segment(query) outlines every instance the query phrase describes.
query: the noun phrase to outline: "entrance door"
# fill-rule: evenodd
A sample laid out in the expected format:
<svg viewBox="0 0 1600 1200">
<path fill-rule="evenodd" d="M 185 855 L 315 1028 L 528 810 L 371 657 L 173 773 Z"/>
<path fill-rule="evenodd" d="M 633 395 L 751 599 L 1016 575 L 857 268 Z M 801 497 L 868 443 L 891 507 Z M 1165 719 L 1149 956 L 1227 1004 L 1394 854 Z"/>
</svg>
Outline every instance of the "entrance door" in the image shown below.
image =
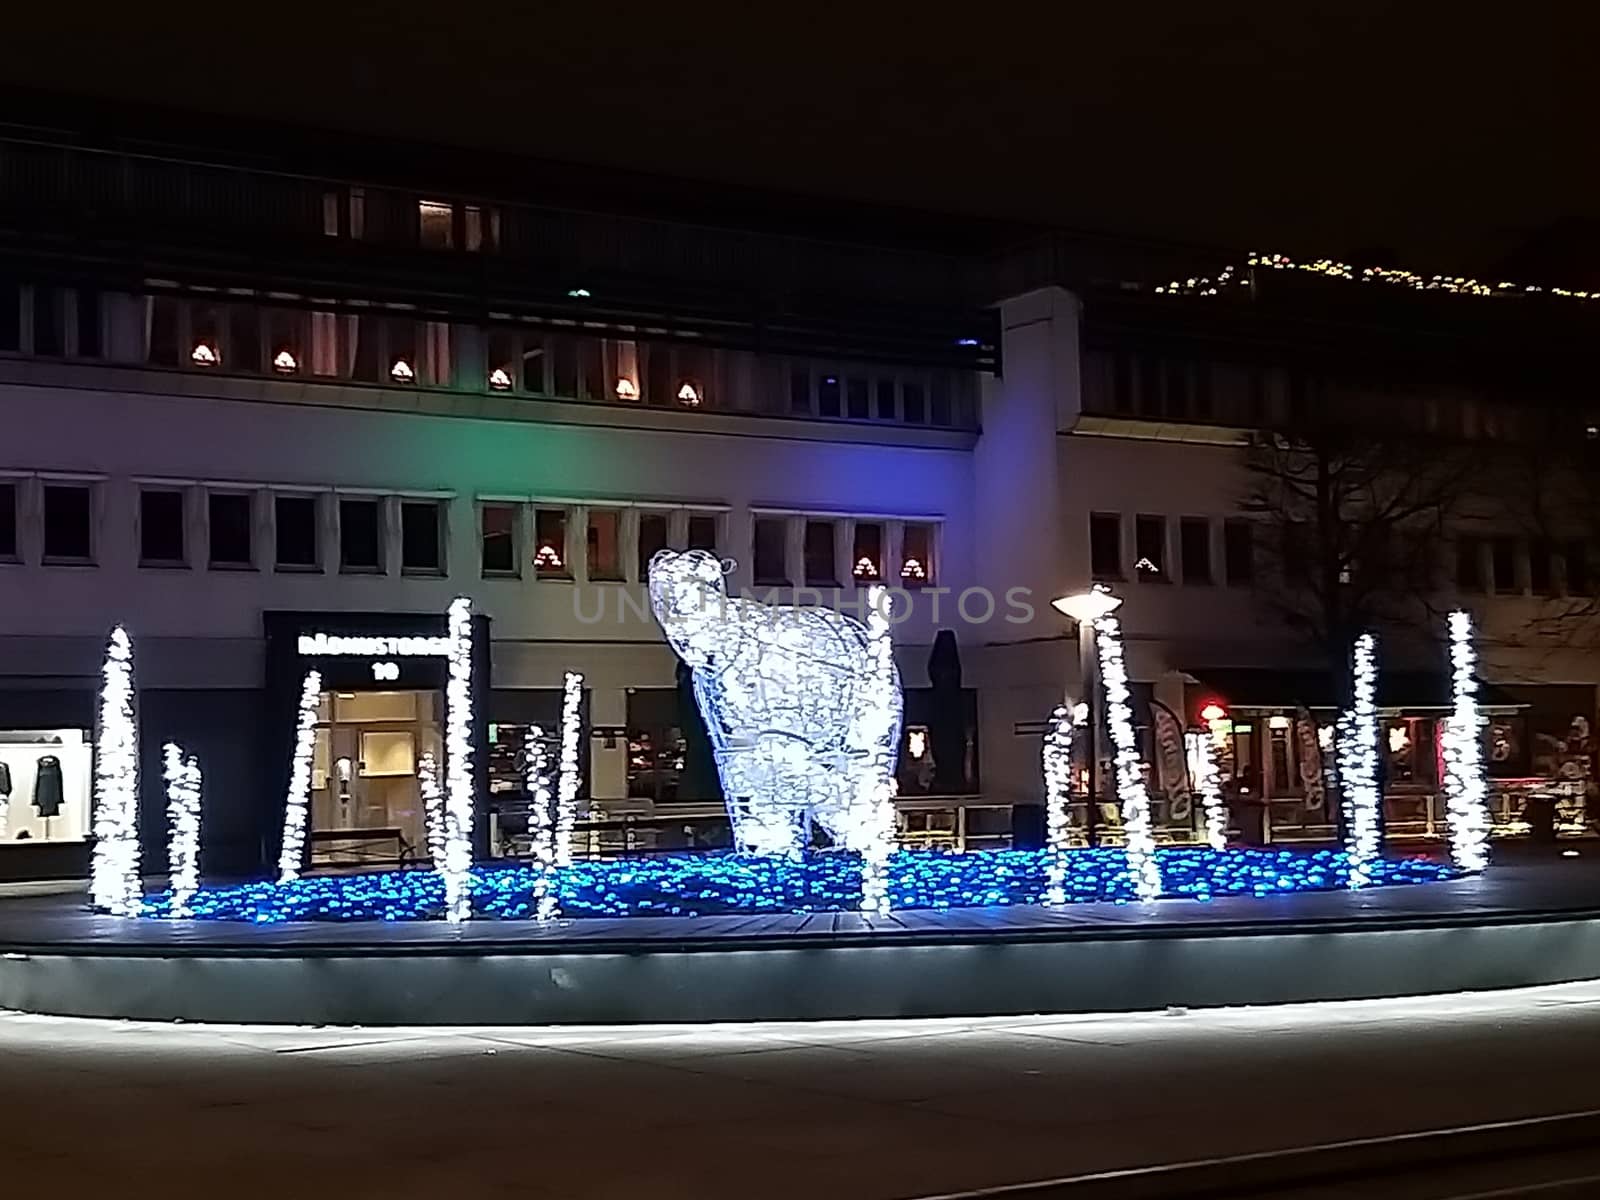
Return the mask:
<svg viewBox="0 0 1600 1200">
<path fill-rule="evenodd" d="M 420 860 L 427 855 L 426 814 L 418 778 L 418 765 L 424 753 L 433 753 L 436 762 L 442 761 L 441 711 L 443 698 L 434 690 L 323 692 L 319 711 L 313 781 L 311 825 L 311 859 L 313 866 L 346 866 Z"/>
</svg>

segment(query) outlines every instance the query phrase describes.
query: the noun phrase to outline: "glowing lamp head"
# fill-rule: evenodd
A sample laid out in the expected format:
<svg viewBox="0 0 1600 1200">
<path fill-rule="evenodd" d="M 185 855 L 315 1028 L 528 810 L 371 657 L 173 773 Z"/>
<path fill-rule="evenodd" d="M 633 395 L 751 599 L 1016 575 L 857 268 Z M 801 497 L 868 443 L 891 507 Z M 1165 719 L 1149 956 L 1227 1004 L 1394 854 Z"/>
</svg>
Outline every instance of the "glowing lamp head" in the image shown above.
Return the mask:
<svg viewBox="0 0 1600 1200">
<path fill-rule="evenodd" d="M 677 399 L 684 407 L 698 407 L 702 402 L 702 394 L 699 388 L 691 381 L 684 381 L 677 392 Z"/>
<path fill-rule="evenodd" d="M 196 343 L 191 353 L 191 362 L 197 367 L 213 367 L 220 364 L 220 355 L 212 345 L 203 341 Z"/>
<path fill-rule="evenodd" d="M 624 377 L 617 380 L 614 390 L 619 400 L 634 401 L 638 399 L 640 395 L 638 385 L 631 379 Z"/>
<path fill-rule="evenodd" d="M 1096 584 L 1090 590 L 1057 598 L 1051 601 L 1053 607 L 1075 621 L 1090 624 L 1115 611 L 1122 604 L 1122 599 L 1116 596 L 1104 585 Z"/>
<path fill-rule="evenodd" d="M 412 384 L 415 380 L 415 374 L 413 369 L 405 359 L 397 359 L 391 367 L 390 374 L 391 380 L 398 384 Z"/>
<path fill-rule="evenodd" d="M 534 557 L 534 563 L 538 568 L 557 569 L 564 566 L 560 551 L 551 543 L 543 543 L 538 548 Z"/>
<path fill-rule="evenodd" d="M 491 371 L 488 377 L 488 384 L 491 390 L 500 391 L 506 391 L 511 389 L 512 383 L 511 377 L 505 369 L 497 367 Z"/>
<path fill-rule="evenodd" d="M 1212 724 L 1227 717 L 1227 710 L 1221 703 L 1215 700 L 1211 700 L 1204 704 L 1199 711 L 1200 719 L 1208 724 Z"/>
<path fill-rule="evenodd" d="M 298 362 L 294 354 L 289 349 L 280 349 L 275 355 L 272 362 L 274 372 L 283 375 L 295 374 L 298 370 Z"/>
<path fill-rule="evenodd" d="M 856 562 L 853 569 L 853 573 L 856 579 L 875 580 L 879 578 L 879 571 L 877 565 L 870 556 L 862 556 Z"/>
<path fill-rule="evenodd" d="M 904 561 L 901 572 L 902 579 L 912 581 L 924 581 L 927 577 L 927 572 L 920 560 L 911 556 Z"/>
</svg>

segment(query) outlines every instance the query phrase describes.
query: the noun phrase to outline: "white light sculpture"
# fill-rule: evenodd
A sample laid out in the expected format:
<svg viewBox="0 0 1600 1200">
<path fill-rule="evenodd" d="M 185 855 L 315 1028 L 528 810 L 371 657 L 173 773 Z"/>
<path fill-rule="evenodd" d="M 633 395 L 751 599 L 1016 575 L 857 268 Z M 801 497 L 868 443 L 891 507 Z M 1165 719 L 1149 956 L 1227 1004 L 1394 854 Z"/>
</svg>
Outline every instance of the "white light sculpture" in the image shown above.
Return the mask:
<svg viewBox="0 0 1600 1200">
<path fill-rule="evenodd" d="M 1346 849 L 1350 864 L 1349 887 L 1358 888 L 1371 882 L 1370 867 L 1379 853 L 1379 792 L 1377 780 L 1378 726 L 1376 707 L 1376 641 L 1369 632 L 1356 640 L 1353 651 L 1354 706 L 1340 718 L 1337 736 L 1340 787 L 1347 832 Z"/>
<path fill-rule="evenodd" d="M 1147 900 L 1159 897 L 1162 885 L 1155 850 L 1144 771 L 1135 738 L 1129 689 L 1120 636 L 1120 624 L 1116 617 L 1104 616 L 1095 621 L 1096 640 L 1107 707 L 1107 722 L 1115 753 L 1114 762 L 1123 828 L 1125 832 L 1128 869 L 1137 897 Z"/>
<path fill-rule="evenodd" d="M 799 855 L 815 820 L 840 848 L 876 855 L 883 844 L 883 778 L 893 778 L 899 740 L 902 706 L 900 682 L 891 656 L 884 653 L 887 634 L 875 635 L 864 622 L 827 609 L 766 604 L 728 596 L 721 562 L 707 551 L 659 551 L 647 570 L 652 610 L 675 651 L 693 671 L 694 690 L 713 748 L 738 850 L 765 855 Z"/>
<path fill-rule="evenodd" d="M 529 830 L 532 856 L 539 873 L 534 885 L 535 915 L 538 920 L 547 920 L 555 915 L 557 902 L 554 884 L 554 841 L 552 819 L 552 793 L 543 728 L 534 724 L 528 731 L 525 752 L 525 784 L 530 800 Z"/>
<path fill-rule="evenodd" d="M 123 917 L 137 915 L 141 903 L 140 852 L 138 828 L 138 732 L 134 703 L 132 643 L 121 625 L 111 631 L 103 666 L 99 713 L 99 733 L 95 753 L 95 812 L 93 826 L 96 840 L 91 869 L 91 896 L 95 907 Z"/>
<path fill-rule="evenodd" d="M 437 760 L 432 750 L 423 752 L 419 758 L 417 771 L 420 796 L 424 806 L 427 842 L 430 860 L 436 871 L 442 871 L 445 851 L 445 828 L 442 793 Z"/>
<path fill-rule="evenodd" d="M 1050 855 L 1046 870 L 1045 905 L 1061 905 L 1066 903 L 1065 884 L 1067 870 L 1066 855 L 1069 840 L 1072 778 L 1072 749 L 1075 726 L 1074 711 L 1065 705 L 1059 705 L 1052 711 L 1044 739 L 1042 757 L 1046 796 L 1046 847 Z"/>
<path fill-rule="evenodd" d="M 187 918 L 193 915 L 190 905 L 199 883 L 199 848 L 201 823 L 202 781 L 197 759 L 192 755 L 185 756 L 178 744 L 167 742 L 163 750 L 169 832 L 169 881 L 172 895 L 169 913 L 172 918 Z"/>
<path fill-rule="evenodd" d="M 1212 736 L 1209 730 L 1186 734 L 1189 768 L 1195 790 L 1200 796 L 1205 817 L 1207 843 L 1212 850 L 1219 851 L 1225 849 L 1228 820 L 1227 810 L 1222 795 Z"/>
<path fill-rule="evenodd" d="M 472 835 L 474 819 L 474 776 L 472 726 L 473 722 L 472 699 L 473 640 L 471 602 L 467 597 L 457 597 L 448 609 L 448 634 L 450 641 L 449 670 L 446 694 L 445 760 L 446 764 L 444 874 L 446 919 L 454 923 L 469 919 L 471 908 Z"/>
<path fill-rule="evenodd" d="M 286 802 L 280 851 L 278 884 L 285 884 L 300 878 L 306 832 L 317 719 L 322 687 L 321 673 L 314 670 L 305 675 L 297 712 L 296 741 Z"/>
<path fill-rule="evenodd" d="M 564 679 L 560 753 L 556 809 L 554 821 L 554 862 L 556 866 L 569 866 L 572 862 L 572 844 L 579 784 L 579 748 L 583 676 L 575 672 L 566 672 Z"/>
<path fill-rule="evenodd" d="M 1473 872 L 1484 870 L 1488 861 L 1489 816 L 1481 744 L 1482 720 L 1477 701 L 1476 659 L 1471 616 L 1465 611 L 1454 611 L 1448 617 L 1452 674 L 1452 713 L 1445 723 L 1441 740 L 1452 859 L 1461 870 Z"/>
<path fill-rule="evenodd" d="M 863 911 L 885 914 L 892 908 L 887 868 L 895 846 L 897 827 L 894 799 L 898 788 L 894 775 L 894 757 L 898 739 L 900 690 L 894 658 L 889 615 L 891 600 L 883 586 L 868 587 L 865 597 L 871 671 L 863 701 L 865 715 L 860 732 L 872 749 L 868 765 L 857 777 L 861 790 L 853 809 L 866 823 L 853 837 L 863 856 Z"/>
</svg>

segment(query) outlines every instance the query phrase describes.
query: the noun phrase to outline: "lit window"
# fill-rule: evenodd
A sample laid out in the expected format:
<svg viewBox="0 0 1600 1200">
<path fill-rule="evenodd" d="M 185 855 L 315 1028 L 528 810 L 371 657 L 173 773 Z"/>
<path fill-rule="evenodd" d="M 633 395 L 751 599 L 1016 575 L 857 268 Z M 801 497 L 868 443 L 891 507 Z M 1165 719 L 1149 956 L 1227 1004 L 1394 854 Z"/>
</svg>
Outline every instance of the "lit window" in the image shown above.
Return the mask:
<svg viewBox="0 0 1600 1200">
<path fill-rule="evenodd" d="M 569 578 L 565 559 L 566 511 L 562 509 L 540 509 L 536 512 L 535 535 L 536 546 L 534 560 L 537 576 L 547 578 Z"/>
<path fill-rule="evenodd" d="M 684 381 L 678 390 L 677 397 L 680 403 L 687 407 L 698 407 L 702 402 L 702 391 L 693 381 Z"/>
<path fill-rule="evenodd" d="M 626 401 L 635 401 L 639 399 L 639 389 L 637 383 L 627 377 L 617 379 L 615 389 L 618 399 Z"/>
<path fill-rule="evenodd" d="M 453 206 L 448 203 L 424 200 L 418 204 L 419 222 L 419 244 L 427 248 L 450 249 L 454 243 Z"/>
<path fill-rule="evenodd" d="M 292 352 L 287 349 L 280 349 L 275 355 L 273 361 L 273 368 L 276 373 L 285 375 L 297 373 L 299 367 L 298 361 Z"/>
<path fill-rule="evenodd" d="M 393 382 L 400 384 L 412 384 L 415 380 L 415 374 L 413 369 L 404 358 L 395 360 L 390 370 L 390 376 Z"/>
<path fill-rule="evenodd" d="M 904 528 L 900 575 L 903 584 L 914 586 L 931 582 L 934 576 L 933 545 L 933 530 L 929 524 L 907 524 Z"/>
<path fill-rule="evenodd" d="M 207 368 L 219 365 L 220 361 L 220 356 L 215 347 L 203 341 L 196 343 L 191 353 L 191 360 L 194 365 Z"/>
<path fill-rule="evenodd" d="M 852 573 L 855 579 L 868 582 L 878 581 L 882 578 L 883 540 L 883 528 L 881 524 L 866 522 L 858 522 L 855 527 L 852 560 Z"/>
<path fill-rule="evenodd" d="M 489 373 L 488 382 L 490 389 L 498 391 L 506 391 L 511 389 L 512 385 L 511 377 L 504 368 L 497 367 Z"/>
</svg>

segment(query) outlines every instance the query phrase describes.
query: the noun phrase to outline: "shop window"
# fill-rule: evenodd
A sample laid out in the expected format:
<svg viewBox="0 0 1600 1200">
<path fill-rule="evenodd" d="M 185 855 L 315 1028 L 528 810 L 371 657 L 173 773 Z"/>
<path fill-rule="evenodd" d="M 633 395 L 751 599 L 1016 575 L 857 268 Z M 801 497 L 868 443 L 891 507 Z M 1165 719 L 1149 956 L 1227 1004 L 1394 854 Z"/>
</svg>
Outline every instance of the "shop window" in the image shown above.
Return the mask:
<svg viewBox="0 0 1600 1200">
<path fill-rule="evenodd" d="M 613 582 L 622 580 L 622 560 L 620 550 L 620 512 L 616 510 L 591 508 L 587 514 L 586 557 L 588 577 L 591 581 Z"/>
<path fill-rule="evenodd" d="M 100 358 L 103 351 L 103 318 L 100 292 L 92 289 L 78 289 L 76 293 L 76 356 L 86 358 Z"/>
<path fill-rule="evenodd" d="M 855 526 L 852 554 L 852 577 L 863 584 L 881 581 L 883 565 L 883 527 L 881 523 L 871 522 L 857 522 Z"/>
<path fill-rule="evenodd" d="M 13 561 L 18 559 L 17 498 L 17 485 L 12 482 L 0 482 L 0 560 Z"/>
<path fill-rule="evenodd" d="M 1140 582 L 1169 582 L 1166 558 L 1166 520 L 1161 516 L 1137 515 L 1135 525 L 1135 575 Z"/>
<path fill-rule="evenodd" d="M 899 576 L 901 586 L 913 588 L 931 585 L 936 581 L 936 565 L 934 559 L 934 528 L 931 524 L 909 523 L 903 527 L 901 562 Z"/>
<path fill-rule="evenodd" d="M 1472 536 L 1461 536 L 1456 539 L 1455 547 L 1456 555 L 1456 585 L 1459 590 L 1465 592 L 1482 592 L 1484 588 L 1482 561 L 1483 539 Z"/>
<path fill-rule="evenodd" d="M 423 574 L 443 574 L 441 527 L 443 508 L 437 500 L 403 500 L 400 504 L 402 571 Z"/>
<path fill-rule="evenodd" d="M 806 519 L 804 534 L 804 556 L 805 582 L 808 586 L 839 587 L 835 558 L 835 523 L 830 520 Z"/>
<path fill-rule="evenodd" d="M 239 493 L 212 493 L 207 496 L 209 551 L 209 564 L 214 567 L 249 567 L 253 565 L 252 528 L 253 524 L 252 499 L 250 495 Z"/>
<path fill-rule="evenodd" d="M 168 489 L 145 489 L 140 494 L 139 525 L 141 565 L 180 566 L 186 562 L 184 496 L 182 491 Z"/>
<path fill-rule="evenodd" d="M 896 382 L 891 376 L 878 379 L 876 387 L 876 415 L 878 419 L 894 421 L 897 417 Z"/>
<path fill-rule="evenodd" d="M 9 797 L 6 827 L 0 834 L 0 856 L 9 848 L 43 843 L 81 842 L 90 835 L 90 809 L 91 747 L 85 729 L 25 729 L 0 731 L 0 796 Z"/>
<path fill-rule="evenodd" d="M 1516 575 L 1516 539 L 1509 536 L 1499 536 L 1491 539 L 1491 564 L 1493 590 L 1498 593 L 1513 593 L 1519 591 Z"/>
<path fill-rule="evenodd" d="M 688 521 L 687 534 L 687 549 L 704 551 L 715 554 L 718 550 L 718 536 L 719 518 L 711 514 L 691 514 Z"/>
<path fill-rule="evenodd" d="M 570 579 L 571 575 L 566 560 L 566 530 L 567 514 L 565 509 L 541 508 L 535 513 L 535 544 L 534 565 L 537 578 L 560 579 Z"/>
<path fill-rule="evenodd" d="M 1181 565 L 1183 582 L 1187 584 L 1208 584 L 1212 583 L 1210 532 L 1210 522 L 1205 518 L 1186 517 L 1180 520 Z"/>
<path fill-rule="evenodd" d="M 1270 766 L 1270 795 L 1274 797 L 1285 797 L 1297 789 L 1292 781 L 1290 740 L 1291 718 L 1280 715 L 1268 718 L 1267 726 L 1268 738 L 1268 762 Z"/>
<path fill-rule="evenodd" d="M 32 289 L 33 353 L 40 356 L 58 357 L 66 354 L 65 337 L 64 302 L 66 293 L 60 289 L 36 284 Z"/>
<path fill-rule="evenodd" d="M 649 563 L 655 554 L 668 547 L 669 529 L 668 514 L 655 512 L 641 512 L 638 519 L 637 550 L 638 581 L 647 582 Z"/>
<path fill-rule="evenodd" d="M 1566 544 L 1564 552 L 1565 582 L 1565 590 L 1568 595 L 1577 596 L 1587 596 L 1593 593 L 1593 583 L 1590 573 L 1587 544 L 1582 541 L 1571 541 Z"/>
<path fill-rule="evenodd" d="M 841 415 L 841 384 L 838 375 L 828 374 L 821 377 L 818 388 L 818 414 L 825 417 L 837 417 Z"/>
<path fill-rule="evenodd" d="M 1091 573 L 1096 580 L 1116 580 L 1122 578 L 1121 553 L 1121 518 L 1119 514 L 1105 513 L 1091 513 L 1089 518 L 1090 556 Z"/>
<path fill-rule="evenodd" d="M 48 562 L 87 563 L 92 561 L 92 537 L 91 533 L 92 487 L 87 484 L 48 483 L 43 487 L 44 510 L 44 559 Z"/>
<path fill-rule="evenodd" d="M 846 412 L 851 419 L 867 419 L 870 415 L 870 387 L 869 380 L 863 377 L 849 377 L 846 382 Z"/>
<path fill-rule="evenodd" d="M 909 424 L 922 424 L 926 422 L 926 409 L 925 390 L 922 382 L 909 380 L 902 383 L 901 394 L 904 421 Z"/>
<path fill-rule="evenodd" d="M 451 249 L 454 245 L 454 209 L 452 204 L 438 201 L 423 200 L 418 202 L 418 242 L 423 248 L 438 249 Z"/>
<path fill-rule="evenodd" d="M 1391 786 L 1435 787 L 1437 783 L 1435 733 L 1434 723 L 1431 719 L 1402 717 L 1383 720 L 1380 735 L 1380 753 L 1384 755 L 1386 783 Z"/>
<path fill-rule="evenodd" d="M 275 565 L 279 570 L 309 570 L 319 567 L 317 524 L 317 498 L 312 496 L 279 495 L 274 497 Z"/>
<path fill-rule="evenodd" d="M 480 510 L 481 531 L 480 536 L 481 571 L 484 576 L 516 577 L 520 572 L 516 551 L 518 506 L 508 503 L 484 503 Z"/>
<path fill-rule="evenodd" d="M 340 570 L 349 573 L 376 573 L 382 571 L 382 552 L 380 510 L 379 501 L 374 498 L 341 498 L 338 505 L 339 521 Z"/>
<path fill-rule="evenodd" d="M 754 520 L 753 537 L 753 557 L 754 579 L 757 586 L 786 587 L 790 585 L 786 563 L 787 549 L 787 520 L 779 517 L 759 517 Z"/>
<path fill-rule="evenodd" d="M 1249 586 L 1254 580 L 1254 526 L 1248 520 L 1230 519 L 1224 522 L 1224 566 L 1226 581 L 1229 586 Z"/>
<path fill-rule="evenodd" d="M 789 389 L 789 409 L 792 414 L 804 414 L 811 412 L 810 391 L 810 377 L 808 369 L 803 367 L 795 367 L 790 370 Z"/>
<path fill-rule="evenodd" d="M 1553 593 L 1552 574 L 1552 553 L 1550 543 L 1543 538 L 1536 538 L 1529 543 L 1529 577 L 1530 589 L 1534 595 L 1549 596 Z"/>
</svg>

